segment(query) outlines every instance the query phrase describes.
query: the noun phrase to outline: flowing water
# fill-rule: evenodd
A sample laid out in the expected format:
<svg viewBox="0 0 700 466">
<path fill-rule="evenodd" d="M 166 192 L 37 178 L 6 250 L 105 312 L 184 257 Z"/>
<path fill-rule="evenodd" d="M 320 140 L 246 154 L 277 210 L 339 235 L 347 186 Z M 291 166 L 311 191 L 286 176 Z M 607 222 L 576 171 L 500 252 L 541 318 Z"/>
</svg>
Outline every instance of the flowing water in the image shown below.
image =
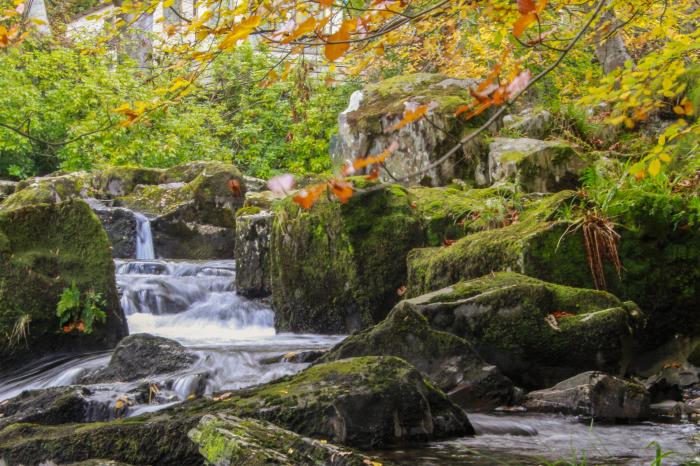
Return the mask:
<svg viewBox="0 0 700 466">
<path fill-rule="evenodd" d="M 291 351 L 329 348 L 343 338 L 338 336 L 275 333 L 273 311 L 265 304 L 240 297 L 234 289 L 235 261 L 186 261 L 156 260 L 148 218 L 137 214 L 137 260 L 115 260 L 117 282 L 122 306 L 127 318 L 130 333 L 146 332 L 177 340 L 199 357 L 188 369 L 148 379 L 161 387 L 156 404 L 134 402 L 126 414 L 131 416 L 164 408 L 194 395 L 198 396 L 260 384 L 302 370 L 307 364 L 265 361 Z M 695 424 L 664 425 L 652 423 L 618 426 L 590 426 L 571 417 L 530 414 L 470 414 L 479 435 L 417 446 L 411 449 L 377 452 L 376 456 L 388 464 L 439 466 L 477 465 L 534 465 L 560 460 L 577 461 L 573 464 L 603 464 L 650 465 L 654 458 L 654 449 L 646 446 L 656 440 L 665 451 L 672 450 L 674 455 L 664 460 L 663 465 L 683 464 L 699 455 L 694 439 L 699 434 Z M 0 379 L 0 401 L 17 395 L 24 390 L 74 384 L 85 374 L 107 365 L 112 352 L 105 351 L 77 356 L 58 355 L 35 362 Z M 111 412 L 118 398 L 132 396 L 144 381 L 131 382 L 93 385 L 91 399 L 110 406 Z"/>
</svg>

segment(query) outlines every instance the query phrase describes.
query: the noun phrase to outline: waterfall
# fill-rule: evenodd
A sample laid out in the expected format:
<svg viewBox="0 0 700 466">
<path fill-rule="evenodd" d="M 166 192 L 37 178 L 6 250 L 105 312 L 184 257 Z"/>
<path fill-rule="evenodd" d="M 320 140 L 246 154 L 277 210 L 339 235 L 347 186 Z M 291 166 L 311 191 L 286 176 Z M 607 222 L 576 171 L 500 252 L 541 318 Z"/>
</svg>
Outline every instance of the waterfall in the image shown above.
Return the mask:
<svg viewBox="0 0 700 466">
<path fill-rule="evenodd" d="M 144 215 L 134 211 L 134 216 L 137 222 L 136 231 L 136 258 L 140 260 L 151 260 L 155 258 L 152 234 L 149 219 Z"/>
</svg>

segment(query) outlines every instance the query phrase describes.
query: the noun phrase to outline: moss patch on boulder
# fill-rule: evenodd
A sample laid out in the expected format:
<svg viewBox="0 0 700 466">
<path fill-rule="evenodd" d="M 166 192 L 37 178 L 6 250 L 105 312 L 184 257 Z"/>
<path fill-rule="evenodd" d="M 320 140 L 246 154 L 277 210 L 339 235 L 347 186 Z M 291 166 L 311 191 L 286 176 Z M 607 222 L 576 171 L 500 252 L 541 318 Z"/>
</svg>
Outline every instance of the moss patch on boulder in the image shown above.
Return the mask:
<svg viewBox="0 0 700 466">
<path fill-rule="evenodd" d="M 624 373 L 634 353 L 636 332 L 644 325 L 644 316 L 633 302 L 624 302 L 606 292 L 557 285 L 514 273 L 502 272 L 458 283 L 453 286 L 409 300 L 418 307 L 434 328 L 450 332 L 469 340 L 487 361 L 496 365 L 515 381 L 531 388 L 543 388 L 585 370 L 601 370 L 615 374 Z"/>
<path fill-rule="evenodd" d="M 136 464 L 168 465 L 204 463 L 196 444 L 187 438 L 187 433 L 193 429 L 204 415 L 217 413 L 262 419 L 305 436 L 356 447 L 370 449 L 410 442 L 474 434 L 465 412 L 451 403 L 443 393 L 430 384 L 409 364 L 397 358 L 387 357 L 367 357 L 350 359 L 314 366 L 298 374 L 268 384 L 233 393 L 229 398 L 193 400 L 156 413 L 105 423 L 42 426 L 27 424 L 15 424 L 0 430 L 0 456 L 11 464 L 35 464 L 49 459 L 59 464 L 101 458 Z"/>
<path fill-rule="evenodd" d="M 276 209 L 271 240 L 271 277 L 277 328 L 282 330 L 345 333 L 366 327 L 381 320 L 398 300 L 397 289 L 405 284 L 406 271 L 405 258 L 408 251 L 422 243 L 423 235 L 420 219 L 412 207 L 410 195 L 402 187 L 394 187 L 353 198 L 346 204 L 321 199 L 311 209 L 303 210 L 289 199 L 280 202 Z"/>
<path fill-rule="evenodd" d="M 30 205 L 56 203 L 66 201 L 84 194 L 88 194 L 92 193 L 92 179 L 90 174 L 86 172 L 75 172 L 68 174 L 63 174 L 51 175 L 44 177 L 30 178 L 18 183 L 14 193 L 10 195 L 0 204 L 0 208 L 5 209 L 13 209 Z"/>
<path fill-rule="evenodd" d="M 2 368 L 53 352 L 71 352 L 112 348 L 127 332 L 126 322 L 118 300 L 109 241 L 98 219 L 85 202 L 77 200 L 56 204 L 41 204 L 9 210 L 0 211 L 0 359 Z M 60 331 L 56 308 L 60 295 L 74 280 L 81 291 L 91 290 L 102 295 L 106 302 L 107 322 L 97 325 L 91 335 L 64 334 Z"/>
</svg>

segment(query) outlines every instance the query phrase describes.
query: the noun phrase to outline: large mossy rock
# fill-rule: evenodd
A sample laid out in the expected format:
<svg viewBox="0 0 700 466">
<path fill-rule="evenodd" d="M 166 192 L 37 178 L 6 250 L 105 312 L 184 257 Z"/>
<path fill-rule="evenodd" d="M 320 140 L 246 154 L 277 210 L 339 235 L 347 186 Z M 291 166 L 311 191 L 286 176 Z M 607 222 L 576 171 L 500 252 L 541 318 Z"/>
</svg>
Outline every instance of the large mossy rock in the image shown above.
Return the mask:
<svg viewBox="0 0 700 466">
<path fill-rule="evenodd" d="M 535 245 L 545 244 L 539 249 L 553 248 L 548 254 L 548 259 L 561 257 L 556 245 L 568 226 L 556 220 L 557 209 L 572 202 L 576 194 L 571 191 L 563 191 L 556 194 L 542 198 L 531 199 L 517 221 L 505 227 L 478 231 L 468 235 L 448 247 L 439 247 L 415 249 L 408 255 L 408 296 L 415 296 L 449 286 L 461 280 L 479 277 L 494 271 L 512 270 L 529 275 L 536 275 L 538 271 L 529 261 L 531 256 L 530 251 Z M 562 254 L 561 261 L 566 260 L 566 256 Z"/>
<path fill-rule="evenodd" d="M 423 242 L 423 233 L 420 219 L 411 205 L 412 201 L 406 190 L 396 185 L 386 189 L 354 197 L 346 205 L 323 199 L 306 211 L 288 199 L 277 204 L 271 239 L 271 278 L 277 329 L 284 330 L 329 333 L 347 333 L 366 327 L 383 319 L 399 298 L 397 290 L 405 284 L 406 276 L 405 258 L 409 251 Z"/>
<path fill-rule="evenodd" d="M 605 263 L 606 289 L 622 299 L 635 301 L 650 319 L 640 337 L 645 348 L 650 349 L 663 343 L 677 333 L 700 335 L 700 296 L 700 231 L 696 223 L 700 213 L 691 196 L 653 194 L 636 191 L 618 193 L 621 198 L 615 217 L 620 238 L 618 251 L 623 267 L 620 278 L 610 263 Z M 408 258 L 408 294 L 414 296 L 445 287 L 462 280 L 476 278 L 495 271 L 513 271 L 551 282 L 585 288 L 595 288 L 589 265 L 581 229 L 566 221 L 559 220 L 561 210 L 572 204 L 573 193 L 565 191 L 541 199 L 537 207 L 523 213 L 519 222 L 502 228 L 478 232 L 465 236 L 450 247 L 418 249 L 411 252 Z"/>
<path fill-rule="evenodd" d="M 189 436 L 198 446 L 200 452 L 208 464 L 214 466 L 264 466 L 268 465 L 293 466 L 313 466 L 317 465 L 336 466 L 365 466 L 372 463 L 368 457 L 340 447 L 308 438 L 276 426 L 272 423 L 222 414 L 204 416 L 197 426 L 189 432 Z"/>
<path fill-rule="evenodd" d="M 0 361 L 0 369 L 54 352 L 76 352 L 88 350 L 113 348 L 127 333 L 126 320 L 119 304 L 109 241 L 99 221 L 86 203 L 76 200 L 55 204 L 41 204 L 9 210 L 0 210 Z M 61 294 L 73 281 L 82 292 L 92 291 L 101 294 L 105 301 L 106 323 L 96 323 L 93 334 L 64 334 L 60 331 L 56 308 Z"/>
<path fill-rule="evenodd" d="M 86 172 L 76 172 L 67 174 L 58 174 L 26 179 L 17 184 L 14 192 L 1 202 L 0 208 L 8 210 L 36 204 L 50 204 L 62 202 L 93 193 L 91 175 Z"/>
<path fill-rule="evenodd" d="M 446 392 L 452 391 L 460 406 L 468 410 L 492 408 L 511 403 L 513 395 L 513 383 L 495 368 L 493 369 L 478 355 L 469 342 L 453 334 L 431 328 L 426 318 L 420 314 L 417 307 L 403 300 L 392 310 L 385 320 L 375 326 L 350 336 L 321 357 L 318 362 L 325 362 L 360 356 L 374 355 L 379 356 L 389 355 L 399 357 L 407 361 L 429 377 L 439 388 Z"/>
<path fill-rule="evenodd" d="M 469 341 L 486 361 L 496 365 L 515 382 L 530 388 L 544 388 L 584 370 L 600 370 L 615 374 L 624 374 L 634 354 L 636 332 L 643 326 L 644 320 L 641 311 L 634 303 L 621 301 L 610 293 L 557 285 L 510 272 L 502 272 L 459 283 L 447 288 L 409 300 L 428 320 L 433 328 L 450 332 Z"/>
<path fill-rule="evenodd" d="M 5 180 L 0 180 L 0 203 L 7 197 L 14 193 L 18 183 L 16 182 Z"/>
<path fill-rule="evenodd" d="M 95 190 L 99 193 L 101 198 L 107 197 L 112 198 L 126 195 L 134 191 L 135 188 L 140 185 L 154 185 L 158 184 L 164 175 L 164 171 L 160 169 L 133 167 L 109 167 L 94 174 L 93 183 Z"/>
<path fill-rule="evenodd" d="M 352 95 L 349 106 L 339 117 L 339 133 L 337 146 L 333 154 L 334 164 L 340 165 L 348 161 L 382 153 L 396 140 L 399 144 L 398 149 L 385 162 L 387 169 L 396 177 L 402 177 L 427 167 L 446 151 L 475 124 L 455 117 L 454 112 L 459 106 L 471 100 L 469 87 L 475 83 L 468 80 L 453 79 L 439 74 L 418 73 L 393 77 L 378 83 L 372 84 Z M 464 148 L 448 160 L 410 181 L 435 186 L 447 184 L 454 178 L 472 177 L 470 161 L 480 159 L 485 148 L 481 141 Z M 424 104 L 432 105 L 427 116 L 404 126 L 396 131 L 386 131 L 401 120 L 406 109 L 412 109 Z"/>
<path fill-rule="evenodd" d="M 220 396 L 217 401 L 210 399 L 193 400 L 157 413 L 104 423 L 46 426 L 27 424 L 13 424 L 0 431 L 0 458 L 11 464 L 36 464 L 50 459 L 59 464 L 101 458 L 142 465 L 204 464 L 198 445 L 186 437 L 205 415 L 220 413 L 240 417 L 250 417 L 266 421 L 308 437 L 365 449 L 381 448 L 399 444 L 473 434 L 473 429 L 464 411 L 449 401 L 445 394 L 424 380 L 423 376 L 406 362 L 394 357 L 363 357 L 322 364 L 272 383 Z"/>
<path fill-rule="evenodd" d="M 513 181 L 523 192 L 554 192 L 564 189 L 575 189 L 579 184 L 579 179 L 587 164 L 576 152 L 571 145 L 563 141 L 544 141 L 526 138 L 509 138 L 497 137 L 489 144 L 488 167 L 489 165 L 487 185 L 502 181 Z"/>
</svg>

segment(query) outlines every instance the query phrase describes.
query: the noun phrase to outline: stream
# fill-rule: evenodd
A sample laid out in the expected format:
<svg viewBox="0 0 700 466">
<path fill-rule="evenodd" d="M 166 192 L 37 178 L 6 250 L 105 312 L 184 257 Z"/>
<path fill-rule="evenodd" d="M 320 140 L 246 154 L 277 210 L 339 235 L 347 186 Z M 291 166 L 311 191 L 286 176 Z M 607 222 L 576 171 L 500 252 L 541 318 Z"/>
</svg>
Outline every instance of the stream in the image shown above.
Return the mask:
<svg viewBox="0 0 700 466">
<path fill-rule="evenodd" d="M 158 404 L 134 404 L 126 415 L 132 416 L 165 408 L 188 398 L 265 383 L 304 369 L 309 364 L 264 361 L 291 351 L 327 349 L 342 340 L 342 336 L 312 335 L 277 333 L 274 328 L 274 313 L 267 304 L 241 297 L 235 292 L 235 262 L 231 260 L 189 261 L 155 259 L 148 219 L 140 215 L 137 224 L 137 253 L 140 258 L 133 260 L 115 260 L 116 278 L 122 306 L 127 317 L 130 334 L 145 332 L 177 340 L 198 356 L 197 362 L 185 370 L 155 377 L 163 387 Z M 393 464 L 439 466 L 476 465 L 534 465 L 563 460 L 583 464 L 651 465 L 655 455 L 654 448 L 646 446 L 654 440 L 665 450 L 674 452 L 663 464 L 683 464 L 700 457 L 694 438 L 700 429 L 694 424 L 672 424 L 644 423 L 632 425 L 589 425 L 569 416 L 511 413 L 507 414 L 470 414 L 479 436 L 418 445 L 414 448 L 371 453 L 382 461 Z M 112 352 L 106 351 L 76 356 L 56 356 L 35 362 L 0 379 L 0 401 L 17 395 L 24 390 L 69 385 L 88 372 L 107 365 Z M 95 399 L 112 404 L 120 395 L 136 389 L 143 381 L 126 383 L 99 384 L 94 387 Z"/>
</svg>

